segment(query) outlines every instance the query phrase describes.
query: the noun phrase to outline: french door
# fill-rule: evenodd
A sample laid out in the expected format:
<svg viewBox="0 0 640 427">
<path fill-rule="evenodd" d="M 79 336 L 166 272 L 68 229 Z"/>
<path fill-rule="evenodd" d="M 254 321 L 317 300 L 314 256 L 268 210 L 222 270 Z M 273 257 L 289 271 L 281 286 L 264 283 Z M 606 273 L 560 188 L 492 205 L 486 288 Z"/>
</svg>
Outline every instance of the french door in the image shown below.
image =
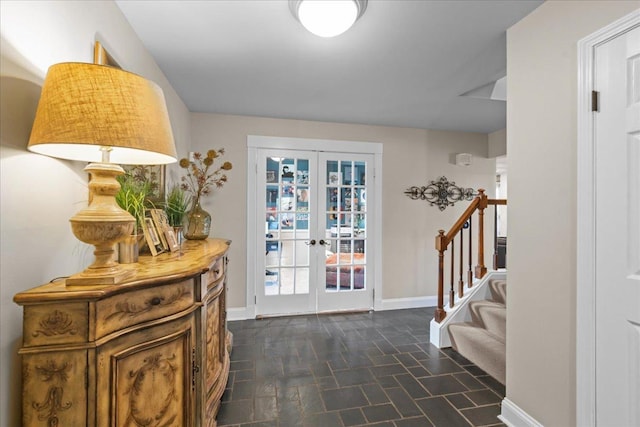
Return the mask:
<svg viewBox="0 0 640 427">
<path fill-rule="evenodd" d="M 374 197 L 373 173 L 374 155 L 296 150 L 258 149 L 256 159 L 257 164 L 256 195 L 257 235 L 255 289 L 256 315 L 280 315 L 347 310 L 362 310 L 373 308 L 373 276 L 370 272 L 372 246 L 370 228 L 373 212 L 367 208 Z"/>
</svg>

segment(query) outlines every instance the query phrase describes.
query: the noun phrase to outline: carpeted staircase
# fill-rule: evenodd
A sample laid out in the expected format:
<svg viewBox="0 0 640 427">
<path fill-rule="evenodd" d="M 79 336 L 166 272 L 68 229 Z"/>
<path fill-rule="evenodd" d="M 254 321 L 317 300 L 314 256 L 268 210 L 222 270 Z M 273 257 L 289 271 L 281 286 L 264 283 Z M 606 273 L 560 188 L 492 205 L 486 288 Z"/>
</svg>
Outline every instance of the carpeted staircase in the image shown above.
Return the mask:
<svg viewBox="0 0 640 427">
<path fill-rule="evenodd" d="M 457 323 L 449 324 L 448 329 L 452 346 L 456 351 L 505 385 L 506 335 L 506 280 L 493 279 L 489 283 L 491 299 L 475 301 L 469 303 L 472 322 Z"/>
</svg>

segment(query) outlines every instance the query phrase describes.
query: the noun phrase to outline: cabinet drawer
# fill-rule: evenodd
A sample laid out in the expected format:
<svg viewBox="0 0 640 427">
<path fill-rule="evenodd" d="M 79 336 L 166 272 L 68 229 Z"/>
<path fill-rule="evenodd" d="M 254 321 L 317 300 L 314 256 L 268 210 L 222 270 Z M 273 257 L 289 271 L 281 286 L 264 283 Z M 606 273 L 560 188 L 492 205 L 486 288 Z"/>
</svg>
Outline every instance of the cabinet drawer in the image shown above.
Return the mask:
<svg viewBox="0 0 640 427">
<path fill-rule="evenodd" d="M 96 308 L 96 339 L 110 333 L 143 322 L 160 318 L 185 310 L 194 303 L 193 279 L 118 295 L 99 301 Z"/>
<path fill-rule="evenodd" d="M 63 305 L 57 304 L 34 305 L 25 307 L 24 312 L 23 337 L 23 343 L 24 347 L 43 345 L 62 344 L 68 344 L 86 342 L 88 338 L 87 334 L 88 328 L 88 303 L 68 303 Z"/>
<path fill-rule="evenodd" d="M 226 263 L 226 257 L 219 257 L 213 264 L 209 270 L 205 273 L 205 277 L 207 288 L 209 288 L 218 280 L 223 277 L 225 273 Z"/>
</svg>

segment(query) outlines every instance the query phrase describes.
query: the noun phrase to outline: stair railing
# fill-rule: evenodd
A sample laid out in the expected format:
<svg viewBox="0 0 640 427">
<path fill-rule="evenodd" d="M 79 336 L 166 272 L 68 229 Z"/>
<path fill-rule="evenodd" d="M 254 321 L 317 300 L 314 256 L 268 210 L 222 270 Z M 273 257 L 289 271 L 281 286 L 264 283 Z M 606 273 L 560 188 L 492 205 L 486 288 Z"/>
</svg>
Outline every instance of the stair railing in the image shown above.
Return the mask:
<svg viewBox="0 0 640 427">
<path fill-rule="evenodd" d="M 507 205 L 507 199 L 489 199 L 486 195 L 484 189 L 479 189 L 478 194 L 460 217 L 446 234 L 444 230 L 439 230 L 438 234 L 435 239 L 435 247 L 438 252 L 438 303 L 435 314 L 435 320 L 439 323 L 447 316 L 444 309 L 445 253 L 451 245 L 450 260 L 449 307 L 454 307 L 455 301 L 454 279 L 455 257 L 455 239 L 459 234 L 459 259 L 458 266 L 459 278 L 457 282 L 458 298 L 464 297 L 465 277 L 468 289 L 472 287 L 474 277 L 480 279 L 488 272 L 484 262 L 484 210 L 490 205 L 494 205 L 494 222 L 493 241 L 494 245 L 493 262 L 493 270 L 498 269 L 497 209 L 499 205 Z M 473 216 L 477 211 L 477 265 L 473 269 Z M 468 251 L 467 262 L 468 268 L 465 275 L 464 268 L 464 230 L 468 230 L 468 239 L 467 247 Z"/>
</svg>

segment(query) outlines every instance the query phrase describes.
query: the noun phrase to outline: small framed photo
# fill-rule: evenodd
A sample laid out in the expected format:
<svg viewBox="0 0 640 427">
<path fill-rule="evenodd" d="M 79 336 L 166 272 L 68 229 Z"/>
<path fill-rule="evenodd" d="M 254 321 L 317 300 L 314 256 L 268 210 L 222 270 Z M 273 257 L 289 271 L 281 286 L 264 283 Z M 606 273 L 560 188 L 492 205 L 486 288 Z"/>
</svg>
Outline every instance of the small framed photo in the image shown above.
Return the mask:
<svg viewBox="0 0 640 427">
<path fill-rule="evenodd" d="M 307 188 L 297 188 L 296 191 L 297 203 L 300 204 L 308 203 L 309 201 L 309 189 Z"/>
<path fill-rule="evenodd" d="M 281 205 L 280 210 L 285 211 L 290 211 L 294 210 L 294 198 L 292 197 L 284 197 L 282 198 L 281 199 Z"/>
<path fill-rule="evenodd" d="M 266 182 L 269 183 L 277 183 L 277 176 L 276 171 L 272 170 L 267 170 L 266 173 Z"/>
<path fill-rule="evenodd" d="M 179 251 L 180 247 L 179 243 L 178 243 L 176 234 L 175 233 L 172 229 L 168 229 L 164 231 L 165 238 L 167 242 L 168 246 L 168 249 L 172 252 L 174 252 Z"/>
<path fill-rule="evenodd" d="M 170 248 L 165 236 L 167 230 L 172 230 L 172 228 L 169 224 L 168 218 L 165 211 L 161 209 L 148 209 L 149 213 L 153 221 L 155 226 L 162 245 L 165 250 L 169 250 Z"/>
<path fill-rule="evenodd" d="M 309 172 L 305 170 L 297 170 L 296 174 L 297 176 L 297 184 L 307 185 L 309 182 Z"/>
<path fill-rule="evenodd" d="M 280 213 L 280 225 L 281 229 L 292 229 L 293 227 L 294 215 L 291 213 Z"/>
<path fill-rule="evenodd" d="M 146 242 L 153 256 L 157 255 L 164 252 L 165 250 L 160 239 L 154 223 L 152 218 L 146 217 L 144 225 L 143 230 Z"/>
<path fill-rule="evenodd" d="M 293 164 L 286 164 L 282 166 L 282 178 L 294 179 L 294 169 L 295 168 Z"/>
<path fill-rule="evenodd" d="M 329 172 L 328 175 L 328 185 L 331 186 L 336 186 L 340 185 L 341 181 L 341 173 L 339 172 Z"/>
</svg>

